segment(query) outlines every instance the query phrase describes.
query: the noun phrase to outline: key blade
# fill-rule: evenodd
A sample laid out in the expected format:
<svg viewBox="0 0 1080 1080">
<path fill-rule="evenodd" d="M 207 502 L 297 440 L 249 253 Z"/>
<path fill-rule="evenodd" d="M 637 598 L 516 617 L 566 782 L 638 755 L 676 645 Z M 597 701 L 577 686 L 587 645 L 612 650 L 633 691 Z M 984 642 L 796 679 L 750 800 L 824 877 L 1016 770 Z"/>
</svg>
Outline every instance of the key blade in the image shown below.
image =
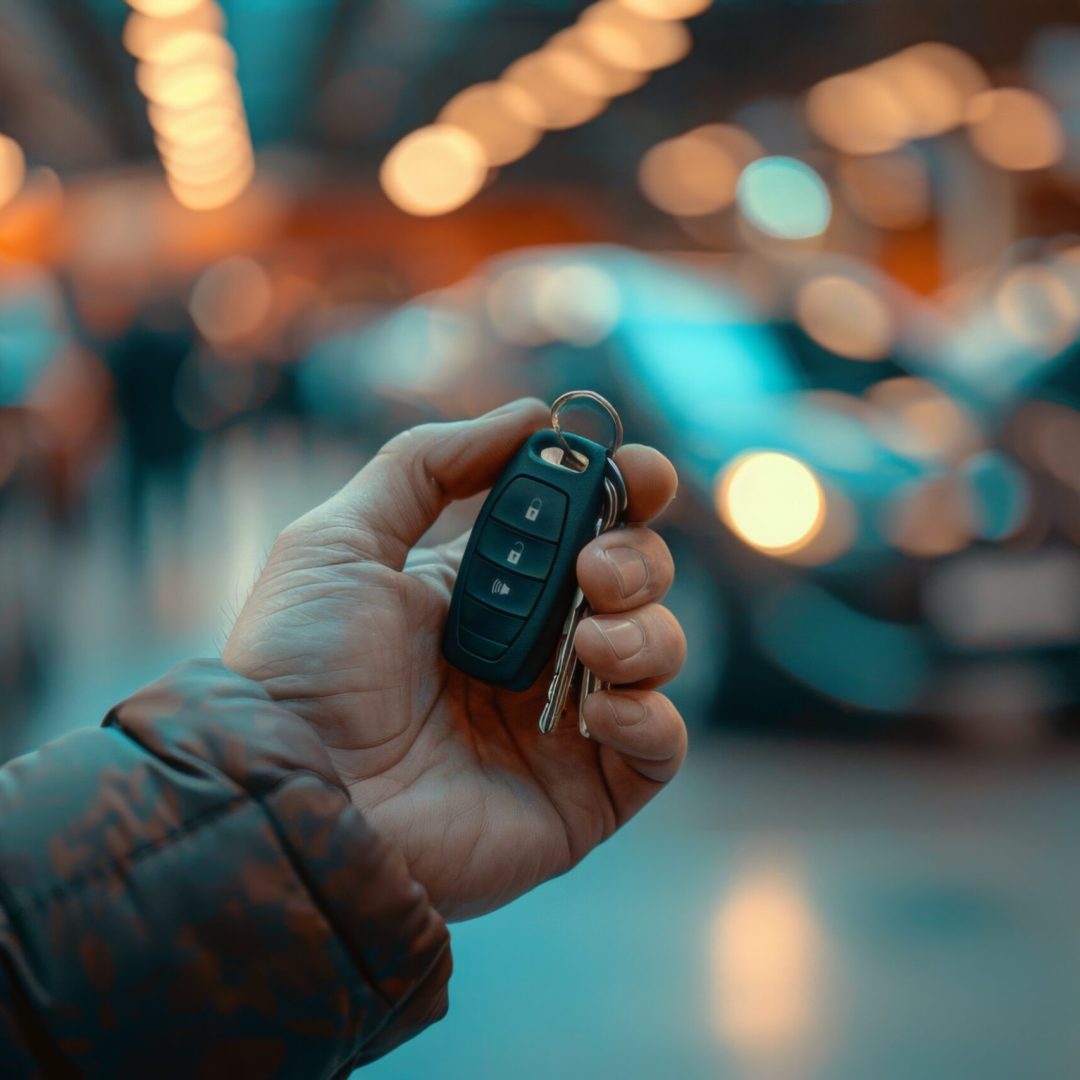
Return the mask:
<svg viewBox="0 0 1080 1080">
<path fill-rule="evenodd" d="M 578 626 L 587 609 L 587 602 L 579 586 L 575 592 L 574 601 L 566 620 L 562 637 L 556 656 L 554 671 L 548 690 L 546 703 L 540 717 L 539 726 L 542 733 L 549 734 L 555 729 L 565 710 L 573 680 L 579 663 L 574 652 L 574 637 Z"/>
</svg>

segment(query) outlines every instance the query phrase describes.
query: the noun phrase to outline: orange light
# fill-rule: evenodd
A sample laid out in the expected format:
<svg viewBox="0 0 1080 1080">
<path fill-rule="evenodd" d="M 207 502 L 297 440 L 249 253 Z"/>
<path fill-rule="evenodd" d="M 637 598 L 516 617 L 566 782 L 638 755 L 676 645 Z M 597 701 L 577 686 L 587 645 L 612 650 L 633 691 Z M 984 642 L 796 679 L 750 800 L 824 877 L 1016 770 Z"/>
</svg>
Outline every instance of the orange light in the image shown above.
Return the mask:
<svg viewBox="0 0 1080 1080">
<path fill-rule="evenodd" d="M 590 50 L 583 39 L 580 26 L 572 26 L 554 35 L 544 47 L 545 53 L 560 55 L 567 54 L 571 59 L 563 68 L 563 79 L 577 83 L 581 91 L 603 97 L 611 98 L 637 90 L 647 79 L 647 73 L 617 67 L 607 62 Z"/>
<path fill-rule="evenodd" d="M 163 36 L 152 45 L 140 59 L 156 67 L 171 68 L 203 62 L 216 65 L 236 71 L 236 53 L 220 34 L 202 30 L 187 30 L 174 34 Z"/>
<path fill-rule="evenodd" d="M 583 43 L 594 54 L 614 66 L 640 72 L 656 70 L 676 63 L 689 53 L 692 43 L 690 33 L 681 22 L 667 22 L 643 17 L 629 10 L 616 0 L 601 0 L 583 11 L 579 24 Z"/>
<path fill-rule="evenodd" d="M 187 209 L 205 211 L 220 209 L 232 203 L 245 192 L 253 180 L 255 171 L 253 164 L 240 170 L 234 175 L 205 184 L 188 184 L 166 173 L 166 177 L 170 190 L 179 203 Z"/>
<path fill-rule="evenodd" d="M 738 1062 L 737 1075 L 770 1076 L 792 1071 L 787 1064 L 794 1060 L 806 1065 L 821 1041 L 823 1024 L 820 1005 L 823 998 L 825 956 L 827 942 L 803 880 L 786 865 L 762 863 L 741 873 L 715 917 L 710 943 L 713 984 L 713 1007 L 717 1031 Z"/>
<path fill-rule="evenodd" d="M 416 216 L 434 216 L 449 213 L 471 201 L 482 189 L 487 175 L 487 162 L 482 144 L 470 133 L 451 124 L 439 123 L 418 129 L 405 137 L 387 155 L 380 172 L 380 181 L 387 196 L 401 209 Z"/>
<path fill-rule="evenodd" d="M 139 59 L 152 59 L 156 50 L 180 34 L 191 32 L 205 32 L 220 35 L 224 29 L 224 19 L 220 7 L 215 3 L 205 3 L 181 16 L 169 19 L 154 18 L 135 12 L 128 17 L 123 34 L 123 43 L 128 52 Z"/>
<path fill-rule="evenodd" d="M 556 53 L 542 51 L 526 55 L 508 67 L 502 77 L 503 81 L 515 85 L 530 95 L 541 109 L 544 127 L 555 130 L 573 127 L 591 120 L 602 111 L 606 103 L 605 98 L 584 92 L 560 78 L 560 66 L 565 60 Z"/>
<path fill-rule="evenodd" d="M 242 132 L 246 130 L 246 122 L 238 101 L 230 100 L 226 102 L 214 102 L 196 110 L 175 110 L 152 104 L 148 105 L 148 116 L 155 133 L 161 138 L 170 142 L 199 142 L 210 137 L 210 133 L 227 132 Z"/>
<path fill-rule="evenodd" d="M 910 113 L 896 91 L 873 73 L 865 69 L 831 77 L 812 87 L 807 100 L 807 115 L 811 125 L 821 138 L 838 149 L 851 154 L 876 154 L 893 150 L 903 142 L 910 128 Z"/>
<path fill-rule="evenodd" d="M 914 377 L 905 376 L 887 379 L 872 386 L 865 393 L 866 400 L 877 412 L 871 421 L 879 437 L 889 447 L 906 456 L 958 463 L 983 448 L 983 440 L 977 425 L 968 412 L 930 382 Z"/>
<path fill-rule="evenodd" d="M 204 271 L 194 286 L 189 305 L 193 320 L 204 337 L 215 344 L 228 346 L 244 340 L 257 332 L 270 314 L 273 301 L 273 287 L 269 276 L 263 266 L 249 257 L 238 256 L 224 261 Z"/>
<path fill-rule="evenodd" d="M 170 177 L 182 184 L 194 185 L 216 183 L 229 178 L 239 172 L 248 170 L 254 166 L 254 156 L 250 146 L 245 142 L 240 141 L 223 146 L 217 154 L 199 159 L 193 158 L 163 157 L 163 164 Z"/>
<path fill-rule="evenodd" d="M 986 78 L 977 64 L 962 51 L 939 43 L 926 41 L 873 64 L 823 80 L 810 91 L 807 100 L 807 118 L 820 137 L 838 149 L 851 154 L 879 154 L 889 152 L 909 140 L 940 135 L 962 124 L 971 98 L 986 87 Z"/>
<path fill-rule="evenodd" d="M 1060 121 L 1046 101 L 1034 92 L 1017 88 L 1001 88 L 978 94 L 971 102 L 968 116 L 971 141 L 982 156 L 1002 169 L 1014 171 L 1032 171 L 1046 168 L 1061 160 L 1065 149 L 1065 139 Z"/>
<path fill-rule="evenodd" d="M 456 95 L 439 114 L 439 121 L 458 127 L 475 137 L 483 148 L 489 165 L 503 165 L 518 159 L 534 147 L 539 140 L 544 118 L 543 111 L 538 102 L 522 87 L 506 82 L 488 82 L 472 86 Z"/>
<path fill-rule="evenodd" d="M 172 18 L 184 15 L 203 5 L 208 0 L 127 0 L 130 7 L 136 11 L 144 15 L 157 18 Z"/>
<path fill-rule="evenodd" d="M 567 45 L 557 45 L 553 47 L 549 44 L 540 53 L 545 59 L 552 76 L 557 81 L 572 90 L 590 97 L 606 98 L 611 96 L 608 74 L 612 69 L 582 48 L 574 48 Z M 645 76 L 638 76 L 643 81 Z"/>
<path fill-rule="evenodd" d="M 703 12 L 712 6 L 713 0 L 619 0 L 623 5 L 634 14 L 654 19 L 668 20 L 691 18 Z"/>
<path fill-rule="evenodd" d="M 683 217 L 703 216 L 722 210 L 734 201 L 739 177 L 745 168 L 764 154 L 764 149 L 753 136 L 737 126 L 728 124 L 709 124 L 659 144 L 646 153 L 639 167 L 639 182 L 646 197 L 663 211 Z"/>
<path fill-rule="evenodd" d="M 935 71 L 945 78 L 965 105 L 976 95 L 989 88 L 989 84 L 985 72 L 971 56 L 956 47 L 938 42 L 924 42 L 902 51 L 898 56 L 913 59 L 923 66 Z"/>
<path fill-rule="evenodd" d="M 21 148 L 13 139 L 0 134 L 0 209 L 6 206 L 17 196 L 23 185 L 26 174 L 26 166 L 25 157 Z"/>
<path fill-rule="evenodd" d="M 913 482 L 897 493 L 885 515 L 884 526 L 889 539 L 898 550 L 916 558 L 936 558 L 962 550 L 972 541 L 974 529 L 972 500 L 961 479 L 950 477 L 922 482 Z"/>
<path fill-rule="evenodd" d="M 914 48 L 865 68 L 868 75 L 879 80 L 903 106 L 907 114 L 902 137 L 908 139 L 935 136 L 957 127 L 963 122 L 967 100 L 941 70 L 923 60 Z"/>
<path fill-rule="evenodd" d="M 234 126 L 230 127 L 213 127 L 201 132 L 193 131 L 188 138 L 181 140 L 169 140 L 159 136 L 155 137 L 155 144 L 162 160 L 179 160 L 186 161 L 209 160 L 220 156 L 229 148 L 239 146 L 250 148 L 250 139 L 243 127 Z"/>
<path fill-rule="evenodd" d="M 215 64 L 203 63 L 164 68 L 149 65 L 144 62 L 137 67 L 136 78 L 139 87 L 147 100 L 163 107 L 182 110 L 195 108 L 213 102 L 238 99 L 239 93 L 237 84 L 231 72 Z"/>
<path fill-rule="evenodd" d="M 798 291 L 795 301 L 795 311 L 800 324 L 807 334 L 820 346 L 848 359 L 873 361 L 885 359 L 893 342 L 894 328 L 891 313 L 880 297 L 863 283 L 842 275 L 824 275 L 807 281 Z"/>
<path fill-rule="evenodd" d="M 860 217 L 871 225 L 887 229 L 910 229 L 923 225 L 930 215 L 930 185 L 927 168 L 915 150 L 907 149 L 888 154 L 845 159 L 838 164 L 837 172 L 846 200 Z"/>
</svg>

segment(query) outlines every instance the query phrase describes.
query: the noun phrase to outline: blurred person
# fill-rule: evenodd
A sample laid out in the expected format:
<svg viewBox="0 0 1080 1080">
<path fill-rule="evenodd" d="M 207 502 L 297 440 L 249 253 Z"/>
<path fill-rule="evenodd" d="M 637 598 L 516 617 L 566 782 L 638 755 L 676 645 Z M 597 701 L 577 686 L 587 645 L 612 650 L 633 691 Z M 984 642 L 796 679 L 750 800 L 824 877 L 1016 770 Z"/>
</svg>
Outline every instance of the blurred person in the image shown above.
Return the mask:
<svg viewBox="0 0 1080 1080">
<path fill-rule="evenodd" d="M 128 537 L 133 558 L 143 558 L 148 514 L 146 506 L 151 490 L 160 490 L 175 522 L 181 522 L 187 487 L 187 475 L 202 436 L 183 417 L 177 403 L 177 384 L 182 368 L 196 347 L 195 332 L 185 306 L 173 298 L 158 298 L 144 303 L 130 326 L 125 326 L 115 337 L 98 342 L 116 384 L 115 399 L 126 451 Z"/>
<path fill-rule="evenodd" d="M 591 695 L 584 708 L 593 739 L 583 740 L 570 717 L 549 737 L 536 728 L 546 686 L 518 695 L 470 680 L 441 659 L 440 640 L 463 542 L 413 551 L 447 504 L 489 488 L 523 441 L 547 422 L 547 409 L 524 400 L 474 421 L 416 428 L 393 439 L 342 491 L 283 531 L 218 660 L 189 662 L 114 709 L 100 729 L 74 733 L 0 769 L 0 1075 L 345 1076 L 445 1015 L 451 963 L 446 923 L 490 912 L 577 863 L 658 793 L 679 769 L 687 746 L 684 723 L 659 687 L 681 667 L 686 644 L 675 618 L 659 604 L 674 577 L 671 557 L 659 536 L 639 523 L 604 535 L 581 552 L 577 575 L 597 615 L 582 623 L 575 642 L 581 659 L 616 689 Z M 628 445 L 617 454 L 630 491 L 629 521 L 647 522 L 676 494 L 675 470 L 657 450 Z"/>
</svg>

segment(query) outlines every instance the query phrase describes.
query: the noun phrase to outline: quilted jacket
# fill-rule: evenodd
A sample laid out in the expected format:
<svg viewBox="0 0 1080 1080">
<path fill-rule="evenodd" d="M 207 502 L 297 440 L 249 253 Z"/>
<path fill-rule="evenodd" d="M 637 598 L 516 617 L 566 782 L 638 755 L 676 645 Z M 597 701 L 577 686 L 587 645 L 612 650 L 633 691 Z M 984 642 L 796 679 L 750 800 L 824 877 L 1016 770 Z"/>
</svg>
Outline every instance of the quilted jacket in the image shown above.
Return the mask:
<svg viewBox="0 0 1080 1080">
<path fill-rule="evenodd" d="M 212 661 L 186 664 L 113 710 L 101 728 L 78 731 L 0 769 L 0 1077 L 341 1077 L 391 1049 L 445 1013 L 451 963 L 447 930 L 397 850 L 373 832 L 351 802 L 313 730 L 253 684 Z"/>
</svg>

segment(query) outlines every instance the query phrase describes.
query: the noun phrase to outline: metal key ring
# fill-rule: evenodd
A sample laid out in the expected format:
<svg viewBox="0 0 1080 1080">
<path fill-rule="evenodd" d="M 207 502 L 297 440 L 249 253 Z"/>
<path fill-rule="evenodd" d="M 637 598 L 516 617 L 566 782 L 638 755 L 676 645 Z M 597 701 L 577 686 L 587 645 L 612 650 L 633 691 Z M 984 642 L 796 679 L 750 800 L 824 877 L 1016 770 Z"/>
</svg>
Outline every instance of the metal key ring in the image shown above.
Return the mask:
<svg viewBox="0 0 1080 1080">
<path fill-rule="evenodd" d="M 612 455 L 622 446 L 624 438 L 624 430 L 621 418 L 612 404 L 600 394 L 593 391 L 571 391 L 560 396 L 551 406 L 551 424 L 563 449 L 569 454 L 573 454 L 560 426 L 560 414 L 571 404 L 579 400 L 591 402 L 605 412 L 613 424 L 614 438 L 608 449 L 608 454 Z"/>
</svg>

